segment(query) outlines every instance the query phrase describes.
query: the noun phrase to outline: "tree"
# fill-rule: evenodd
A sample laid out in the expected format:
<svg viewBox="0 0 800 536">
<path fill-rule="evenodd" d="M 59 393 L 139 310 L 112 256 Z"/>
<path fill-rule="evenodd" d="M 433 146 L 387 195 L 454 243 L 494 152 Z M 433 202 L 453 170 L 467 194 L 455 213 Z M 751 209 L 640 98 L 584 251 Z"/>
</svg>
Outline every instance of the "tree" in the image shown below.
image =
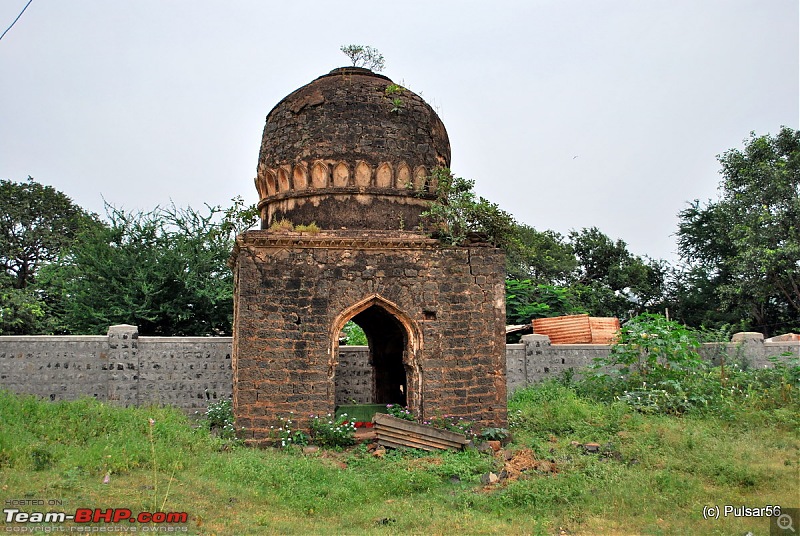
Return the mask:
<svg viewBox="0 0 800 536">
<path fill-rule="evenodd" d="M 434 237 L 449 245 L 458 245 L 472 240 L 488 242 L 507 251 L 515 246 L 516 223 L 510 214 L 482 197 L 477 197 L 474 191 L 474 181 L 457 177 L 447 168 L 436 168 L 427 179 L 427 184 L 435 186 L 436 199 L 430 202 L 428 209 L 421 214 L 425 226 Z"/>
<path fill-rule="evenodd" d="M 46 317 L 46 306 L 31 288 L 15 288 L 10 282 L 0 283 L 0 335 L 38 334 L 44 331 L 43 322 Z"/>
<path fill-rule="evenodd" d="M 507 274 L 509 278 L 520 280 L 528 279 L 538 284 L 557 285 L 564 285 L 568 283 L 577 267 L 577 261 L 571 247 L 559 233 L 550 230 L 538 231 L 532 227 L 522 224 L 516 224 L 514 233 L 515 239 L 513 245 L 507 251 Z"/>
<path fill-rule="evenodd" d="M 523 280 L 506 279 L 506 323 L 513 325 L 530 323 L 532 319 L 586 313 L 585 309 L 579 304 L 574 290 L 570 287 L 560 287 L 544 284 L 538 284 L 528 279 Z"/>
<path fill-rule="evenodd" d="M 681 257 L 694 280 L 692 286 L 698 292 L 713 296 L 717 317 L 729 319 L 738 317 L 746 321 L 749 327 L 769 335 L 775 332 L 800 329 L 800 132 L 783 126 L 776 136 L 751 134 L 744 142 L 744 150 L 732 149 L 719 156 L 722 178 L 719 198 L 702 205 L 697 199 L 679 214 L 678 244 Z M 695 311 L 685 310 L 684 314 L 697 316 Z"/>
<path fill-rule="evenodd" d="M 581 305 L 593 316 L 607 316 L 626 317 L 659 307 L 664 295 L 666 266 L 665 262 L 639 257 L 629 252 L 626 243 L 621 240 L 613 241 L 595 227 L 570 232 L 569 239 L 577 260 L 578 266 L 572 286 Z"/>
<path fill-rule="evenodd" d="M 73 248 L 42 273 L 61 308 L 66 329 L 73 333 L 104 333 L 111 324 L 127 323 L 139 326 L 140 333 L 148 335 L 218 335 L 231 333 L 233 277 L 226 264 L 233 245 L 233 233 L 247 227 L 252 217 L 252 209 L 236 203 L 232 209 L 223 212 L 219 207 L 209 207 L 203 212 L 191 209 L 157 208 L 152 211 L 131 213 L 109 206 L 107 210 L 108 226 L 90 229 L 81 234 Z"/>
<path fill-rule="evenodd" d="M 385 66 L 384 56 L 376 49 L 370 46 L 356 45 L 346 45 L 339 48 L 352 62 L 353 66 L 366 68 L 376 72 L 382 71 Z"/>
<path fill-rule="evenodd" d="M 55 260 L 64 248 L 70 246 L 81 231 L 100 225 L 96 215 L 87 213 L 64 194 L 51 187 L 35 182 L 31 176 L 26 182 L 17 183 L 0 179 L 0 260 L 3 272 L 11 277 L 3 282 L 17 289 L 23 289 L 32 283 L 40 266 Z"/>
</svg>

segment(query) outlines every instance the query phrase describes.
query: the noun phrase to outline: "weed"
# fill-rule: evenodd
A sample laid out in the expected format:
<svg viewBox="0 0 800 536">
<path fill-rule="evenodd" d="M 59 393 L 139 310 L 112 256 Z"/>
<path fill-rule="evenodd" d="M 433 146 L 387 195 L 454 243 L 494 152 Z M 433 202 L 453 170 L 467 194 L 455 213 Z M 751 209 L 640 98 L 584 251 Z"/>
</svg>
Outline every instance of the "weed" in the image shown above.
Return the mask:
<svg viewBox="0 0 800 536">
<path fill-rule="evenodd" d="M 275 435 L 275 444 L 283 448 L 289 448 L 293 446 L 304 446 L 308 444 L 309 438 L 305 432 L 295 427 L 294 413 L 290 412 L 289 418 L 279 417 L 280 425 L 276 430 L 273 426 L 271 429 Z"/>
<path fill-rule="evenodd" d="M 427 421 L 423 421 L 423 424 L 465 435 L 471 437 L 476 435 L 474 430 L 475 422 L 467 420 L 462 417 L 457 417 L 449 415 L 442 415 L 438 414 Z"/>
<path fill-rule="evenodd" d="M 391 83 L 386 86 L 385 90 L 385 94 L 388 96 L 402 94 L 405 90 L 405 88 L 395 83 Z"/>
<path fill-rule="evenodd" d="M 210 402 L 204 414 L 205 423 L 210 431 L 225 440 L 236 440 L 236 431 L 231 399 L 221 399 L 217 401 Z"/>
<path fill-rule="evenodd" d="M 54 456 L 47 446 L 40 445 L 36 445 L 31 448 L 30 455 L 33 471 L 41 471 L 51 468 L 54 462 Z"/>
<path fill-rule="evenodd" d="M 388 414 L 398 418 L 410 421 L 416 421 L 417 419 L 415 415 L 407 407 L 396 404 L 388 404 L 386 407 Z"/>
<path fill-rule="evenodd" d="M 403 100 L 398 97 L 396 97 L 391 100 L 392 109 L 390 110 L 392 113 L 399 114 L 405 106 Z"/>
<path fill-rule="evenodd" d="M 312 442 L 322 447 L 343 447 L 352 445 L 355 441 L 355 423 L 349 421 L 346 412 L 336 417 L 329 413 L 324 416 L 311 415 L 310 429 Z"/>
<path fill-rule="evenodd" d="M 502 441 L 506 440 L 509 436 L 509 431 L 504 428 L 491 427 L 482 429 L 479 435 L 480 438 L 487 441 Z"/>
<path fill-rule="evenodd" d="M 302 224 L 294 226 L 294 231 L 299 232 L 303 232 L 311 234 L 318 234 L 321 230 L 316 223 L 317 222 L 313 222 L 309 224 Z"/>
<path fill-rule="evenodd" d="M 274 232 L 290 232 L 294 230 L 294 225 L 291 221 L 281 218 L 283 219 L 273 221 L 269 226 L 268 230 Z"/>
</svg>

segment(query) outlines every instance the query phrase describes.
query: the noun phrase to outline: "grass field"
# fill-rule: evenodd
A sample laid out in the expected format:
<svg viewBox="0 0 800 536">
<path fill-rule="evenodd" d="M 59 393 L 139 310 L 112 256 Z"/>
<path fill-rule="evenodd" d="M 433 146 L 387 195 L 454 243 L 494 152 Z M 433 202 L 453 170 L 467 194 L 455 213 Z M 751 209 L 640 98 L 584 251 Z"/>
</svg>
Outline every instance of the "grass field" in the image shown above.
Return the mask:
<svg viewBox="0 0 800 536">
<path fill-rule="evenodd" d="M 508 404 L 513 440 L 507 449 L 541 461 L 517 477 L 482 486 L 480 475 L 503 469 L 504 456 L 471 451 L 424 454 L 414 451 L 390 451 L 382 458 L 375 458 L 362 446 L 305 455 L 298 449 L 249 449 L 218 438 L 174 409 L 162 408 L 122 409 L 89 400 L 53 404 L 0 391 L 0 496 L 8 509 L 74 512 L 77 508 L 129 509 L 135 512 L 187 512 L 188 523 L 175 525 L 119 524 L 114 532 L 155 530 L 199 534 L 575 534 L 769 534 L 768 518 L 736 518 L 704 519 L 703 506 L 800 507 L 800 416 L 795 403 L 766 409 L 745 406 L 722 417 L 709 414 L 674 416 L 636 413 L 621 402 L 603 403 L 579 395 L 574 388 L 553 382 L 519 392 Z M 84 530 L 109 524 L 5 523 L 4 531 Z M 599 442 L 601 451 L 591 454 L 573 443 Z M 44 505 L 21 505 L 9 501 L 43 501 Z"/>
</svg>

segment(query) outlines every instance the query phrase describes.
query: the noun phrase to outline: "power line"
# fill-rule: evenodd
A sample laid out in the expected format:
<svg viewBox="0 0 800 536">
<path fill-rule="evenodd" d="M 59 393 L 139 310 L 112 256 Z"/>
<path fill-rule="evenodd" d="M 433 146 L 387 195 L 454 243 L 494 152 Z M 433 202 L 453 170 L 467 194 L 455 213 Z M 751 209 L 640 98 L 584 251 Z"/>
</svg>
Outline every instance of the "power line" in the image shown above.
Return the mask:
<svg viewBox="0 0 800 536">
<path fill-rule="evenodd" d="M 25 11 L 32 2 L 34 0 L 29 0 L 25 6 L 19 14 L 7 29 L 0 36 L 0 41 L 4 37 L 9 30 L 13 27 L 20 18 Z"/>
</svg>

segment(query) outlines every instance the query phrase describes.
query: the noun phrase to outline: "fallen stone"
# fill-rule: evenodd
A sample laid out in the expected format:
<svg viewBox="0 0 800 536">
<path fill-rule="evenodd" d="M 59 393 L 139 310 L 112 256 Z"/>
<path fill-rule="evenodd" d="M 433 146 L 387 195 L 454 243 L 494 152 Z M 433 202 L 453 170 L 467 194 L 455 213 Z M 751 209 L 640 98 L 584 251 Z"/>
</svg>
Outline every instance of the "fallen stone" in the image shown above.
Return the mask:
<svg viewBox="0 0 800 536">
<path fill-rule="evenodd" d="M 493 484 L 499 481 L 499 479 L 498 475 L 492 472 L 484 473 L 481 477 L 481 483 L 485 485 L 492 484 Z"/>
<path fill-rule="evenodd" d="M 479 452 L 493 452 L 493 451 L 492 447 L 488 444 L 489 443 L 485 441 L 483 442 L 478 443 L 477 447 L 476 447 Z"/>
</svg>

